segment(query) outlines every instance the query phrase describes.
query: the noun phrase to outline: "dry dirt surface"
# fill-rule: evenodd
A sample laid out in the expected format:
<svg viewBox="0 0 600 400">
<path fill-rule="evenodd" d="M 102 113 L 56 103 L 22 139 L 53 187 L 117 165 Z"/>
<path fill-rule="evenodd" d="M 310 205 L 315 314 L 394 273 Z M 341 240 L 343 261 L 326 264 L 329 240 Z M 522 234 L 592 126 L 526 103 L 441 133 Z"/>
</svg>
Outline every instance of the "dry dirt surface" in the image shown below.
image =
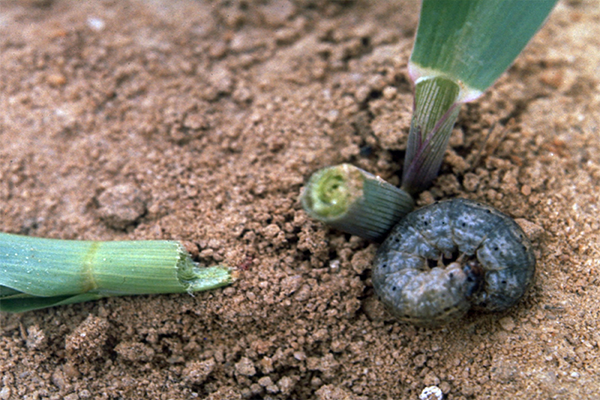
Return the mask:
<svg viewBox="0 0 600 400">
<path fill-rule="evenodd" d="M 0 231 L 67 239 L 181 239 L 198 248 L 197 259 L 209 264 L 219 262 L 240 267 L 241 278 L 230 287 L 200 294 L 124 297 L 0 317 L 0 399 L 418 399 L 425 386 L 439 386 L 447 399 L 600 399 L 599 201 L 600 197 L 600 11 L 595 0 L 561 0 L 545 26 L 505 75 L 480 100 L 463 107 L 438 181 L 417 200 L 419 205 L 454 197 L 477 199 L 518 218 L 532 236 L 538 261 L 535 285 L 517 307 L 501 314 L 472 314 L 441 329 L 418 328 L 393 321 L 375 297 L 369 275 L 376 244 L 330 230 L 306 217 L 297 200 L 304 182 L 317 168 L 349 161 L 398 185 L 411 114 L 412 96 L 406 68 L 418 19 L 417 1 L 192 0 L 104 1 L 0 0 Z"/>
</svg>

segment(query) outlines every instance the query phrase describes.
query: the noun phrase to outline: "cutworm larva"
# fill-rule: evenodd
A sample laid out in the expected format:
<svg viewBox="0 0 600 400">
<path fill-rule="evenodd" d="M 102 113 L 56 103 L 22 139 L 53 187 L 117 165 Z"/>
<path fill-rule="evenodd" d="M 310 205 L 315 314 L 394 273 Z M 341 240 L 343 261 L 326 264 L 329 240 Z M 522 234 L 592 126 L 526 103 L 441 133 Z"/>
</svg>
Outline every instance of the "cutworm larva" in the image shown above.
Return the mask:
<svg viewBox="0 0 600 400">
<path fill-rule="evenodd" d="M 508 216 L 489 206 L 466 199 L 453 199 L 432 204 L 410 213 L 396 225 L 377 252 L 372 278 L 375 290 L 381 300 L 398 319 L 420 325 L 438 325 L 460 317 L 471 308 L 493 311 L 505 310 L 513 305 L 523 296 L 533 279 L 535 268 L 535 261 L 530 242 L 521 228 Z"/>
</svg>

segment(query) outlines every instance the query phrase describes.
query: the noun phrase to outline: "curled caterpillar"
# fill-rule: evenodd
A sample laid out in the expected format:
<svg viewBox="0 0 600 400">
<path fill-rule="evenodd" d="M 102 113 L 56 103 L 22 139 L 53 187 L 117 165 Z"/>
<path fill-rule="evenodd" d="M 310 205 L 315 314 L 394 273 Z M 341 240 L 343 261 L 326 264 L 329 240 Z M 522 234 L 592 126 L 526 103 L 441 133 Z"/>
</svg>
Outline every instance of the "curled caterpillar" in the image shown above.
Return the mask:
<svg viewBox="0 0 600 400">
<path fill-rule="evenodd" d="M 419 325 L 438 325 L 459 318 L 472 308 L 490 311 L 502 311 L 514 305 L 523 295 L 532 282 L 535 270 L 535 261 L 530 242 L 521 228 L 510 217 L 487 205 L 464 199 L 453 199 L 432 204 L 410 213 L 396 225 L 377 252 L 372 277 L 374 288 L 381 300 L 396 318 Z"/>
</svg>

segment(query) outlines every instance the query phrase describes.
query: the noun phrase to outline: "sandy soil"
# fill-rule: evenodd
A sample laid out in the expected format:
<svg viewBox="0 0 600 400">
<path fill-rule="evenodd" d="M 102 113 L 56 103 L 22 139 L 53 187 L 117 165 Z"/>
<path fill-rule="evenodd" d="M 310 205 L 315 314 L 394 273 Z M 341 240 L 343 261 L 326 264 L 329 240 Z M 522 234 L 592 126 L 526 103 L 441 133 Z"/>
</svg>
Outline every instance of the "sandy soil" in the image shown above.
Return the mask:
<svg viewBox="0 0 600 400">
<path fill-rule="evenodd" d="M 600 11 L 595 0 L 560 2 L 547 24 L 513 66 L 482 99 L 463 108 L 438 181 L 419 198 L 419 204 L 460 196 L 487 202 L 527 224 L 535 244 L 538 263 L 535 286 L 519 306 L 503 314 L 475 314 L 441 329 L 417 328 L 394 321 L 373 296 L 369 266 L 377 245 L 330 230 L 307 218 L 296 201 L 304 181 L 319 167 L 348 161 L 398 184 L 412 106 L 406 68 L 418 17 L 418 4 L 408 0 L 314 2 L 308 0 L 222 1 L 13 1 L 1 0 L 0 25 L 0 230 L 53 238 L 102 239 L 181 239 L 197 244 L 200 260 L 250 266 L 234 286 L 202 294 L 124 297 L 15 315 L 0 314 L 0 399 L 191 399 L 417 399 L 424 387 L 437 384 L 449 399 L 502 398 L 555 399 L 600 399 L 599 201 L 600 197 Z M 490 140 L 483 146 L 485 134 L 495 124 Z"/>
</svg>

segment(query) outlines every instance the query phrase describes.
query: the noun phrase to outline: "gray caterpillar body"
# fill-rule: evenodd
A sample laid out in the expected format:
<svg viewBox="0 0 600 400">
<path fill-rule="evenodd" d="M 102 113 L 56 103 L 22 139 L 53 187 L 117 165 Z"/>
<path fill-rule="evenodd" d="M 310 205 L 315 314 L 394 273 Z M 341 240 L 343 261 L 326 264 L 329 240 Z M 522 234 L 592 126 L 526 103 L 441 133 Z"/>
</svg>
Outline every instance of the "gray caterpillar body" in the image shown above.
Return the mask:
<svg viewBox="0 0 600 400">
<path fill-rule="evenodd" d="M 535 260 L 530 243 L 524 232 L 510 217 L 487 205 L 464 199 L 454 199 L 436 203 L 422 208 L 409 214 L 395 226 L 377 253 L 372 279 L 375 290 L 381 300 L 398 319 L 420 325 L 438 325 L 460 317 L 472 307 L 489 311 L 502 311 L 514 305 L 523 295 L 532 282 L 535 270 Z"/>
</svg>

